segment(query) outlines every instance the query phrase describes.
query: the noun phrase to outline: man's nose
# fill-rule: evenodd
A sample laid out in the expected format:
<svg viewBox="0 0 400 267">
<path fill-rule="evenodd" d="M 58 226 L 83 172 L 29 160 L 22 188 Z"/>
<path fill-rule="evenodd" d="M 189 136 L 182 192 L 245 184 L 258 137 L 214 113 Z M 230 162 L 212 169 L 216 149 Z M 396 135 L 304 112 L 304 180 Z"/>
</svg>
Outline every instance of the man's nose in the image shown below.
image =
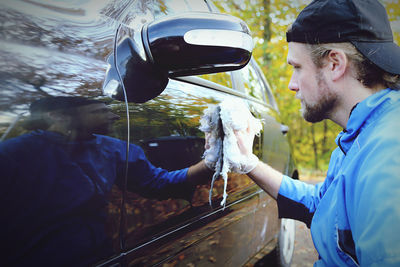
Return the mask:
<svg viewBox="0 0 400 267">
<path fill-rule="evenodd" d="M 296 81 L 294 80 L 293 76 L 292 76 L 289 83 L 288 88 L 293 91 L 297 92 L 299 89 L 298 90 L 298 85 Z"/>
</svg>

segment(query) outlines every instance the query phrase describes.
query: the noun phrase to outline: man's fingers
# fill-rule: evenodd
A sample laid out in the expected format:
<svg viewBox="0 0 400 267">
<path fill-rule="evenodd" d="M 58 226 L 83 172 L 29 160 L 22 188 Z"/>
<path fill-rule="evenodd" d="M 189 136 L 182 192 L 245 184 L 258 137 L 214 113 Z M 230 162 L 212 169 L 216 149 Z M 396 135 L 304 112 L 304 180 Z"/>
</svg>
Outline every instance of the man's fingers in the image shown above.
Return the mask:
<svg viewBox="0 0 400 267">
<path fill-rule="evenodd" d="M 249 144 L 249 135 L 245 131 L 241 130 L 239 131 L 234 131 L 239 149 L 242 154 L 247 155 L 252 149 L 251 144 Z"/>
</svg>

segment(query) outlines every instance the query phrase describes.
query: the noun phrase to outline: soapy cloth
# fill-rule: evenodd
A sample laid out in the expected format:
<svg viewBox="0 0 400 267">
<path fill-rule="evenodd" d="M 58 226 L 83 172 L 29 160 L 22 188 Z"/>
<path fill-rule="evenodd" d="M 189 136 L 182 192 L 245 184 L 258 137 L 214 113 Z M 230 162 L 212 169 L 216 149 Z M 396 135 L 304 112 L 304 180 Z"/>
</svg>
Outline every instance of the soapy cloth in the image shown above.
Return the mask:
<svg viewBox="0 0 400 267">
<path fill-rule="evenodd" d="M 258 164 L 258 158 L 253 154 L 250 156 L 242 155 L 239 149 L 234 131 L 246 130 L 248 127 L 258 136 L 262 128 L 261 120 L 255 118 L 251 113 L 247 105 L 243 100 L 228 98 L 220 103 L 208 106 L 200 120 L 200 125 L 199 129 L 208 135 L 208 141 L 209 147 L 204 152 L 203 157 L 207 166 L 215 171 L 211 182 L 211 186 L 209 194 L 209 201 L 211 206 L 211 201 L 213 186 L 216 179 L 221 176 L 224 181 L 224 189 L 223 198 L 221 202 L 221 206 L 225 207 L 227 195 L 226 191 L 228 178 L 228 172 L 247 173 L 251 171 Z"/>
</svg>

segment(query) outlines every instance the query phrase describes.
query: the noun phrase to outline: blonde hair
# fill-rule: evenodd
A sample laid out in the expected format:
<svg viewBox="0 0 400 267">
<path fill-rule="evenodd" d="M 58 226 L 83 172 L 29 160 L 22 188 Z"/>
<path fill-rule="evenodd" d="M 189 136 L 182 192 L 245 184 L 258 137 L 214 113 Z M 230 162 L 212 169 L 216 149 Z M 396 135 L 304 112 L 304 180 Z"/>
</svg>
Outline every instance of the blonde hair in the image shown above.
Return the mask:
<svg viewBox="0 0 400 267">
<path fill-rule="evenodd" d="M 361 82 L 364 86 L 369 88 L 373 88 L 378 85 L 382 84 L 387 87 L 394 89 L 400 89 L 400 76 L 388 73 L 383 70 L 377 66 L 368 59 L 361 54 L 352 44 L 348 42 L 338 43 L 314 44 L 306 44 L 311 54 L 311 57 L 314 63 L 318 68 L 322 67 L 324 63 L 323 59 L 328 55 L 331 50 L 335 49 L 339 49 L 343 51 L 349 59 L 350 63 L 354 70 L 356 75 L 357 80 Z"/>
</svg>

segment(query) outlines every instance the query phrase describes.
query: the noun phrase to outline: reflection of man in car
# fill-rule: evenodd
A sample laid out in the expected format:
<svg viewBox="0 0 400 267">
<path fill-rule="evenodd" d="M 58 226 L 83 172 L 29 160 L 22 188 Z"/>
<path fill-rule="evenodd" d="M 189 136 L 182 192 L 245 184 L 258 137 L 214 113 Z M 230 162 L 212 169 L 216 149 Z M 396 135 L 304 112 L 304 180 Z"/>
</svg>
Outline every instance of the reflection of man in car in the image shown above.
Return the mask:
<svg viewBox="0 0 400 267">
<path fill-rule="evenodd" d="M 41 129 L 62 134 L 65 137 L 70 141 L 87 140 L 93 139 L 95 136 L 92 134 L 107 134 L 111 131 L 114 121 L 118 120 L 119 116 L 111 112 L 109 108 L 102 102 L 78 97 L 53 97 L 42 99 L 33 103 L 30 108 L 31 114 L 31 120 L 27 122 L 27 126 L 31 123 L 30 127 L 34 130 L 38 129 L 39 125 L 34 123 L 42 123 Z"/>
<path fill-rule="evenodd" d="M 158 198 L 182 198 L 190 201 L 196 184 L 203 182 L 212 174 L 202 161 L 189 168 L 169 172 L 163 169 L 154 167 L 146 158 L 142 149 L 131 143 L 127 154 L 127 142 L 103 135 L 110 132 L 113 122 L 119 118 L 103 102 L 77 97 L 47 97 L 32 103 L 30 107 L 31 115 L 25 126 L 34 131 L 0 143 L 1 196 L 3 205 L 2 218 L 7 221 L 7 225 L 1 228 L 1 239 L 7 241 L 6 248 L 2 251 L 6 258 L 5 262 L 11 265 L 36 266 L 87 265 L 111 253 L 109 240 L 104 230 L 106 195 L 115 184 L 121 187 L 127 165 L 129 172 L 127 185 L 128 189 L 149 197 Z"/>
</svg>

